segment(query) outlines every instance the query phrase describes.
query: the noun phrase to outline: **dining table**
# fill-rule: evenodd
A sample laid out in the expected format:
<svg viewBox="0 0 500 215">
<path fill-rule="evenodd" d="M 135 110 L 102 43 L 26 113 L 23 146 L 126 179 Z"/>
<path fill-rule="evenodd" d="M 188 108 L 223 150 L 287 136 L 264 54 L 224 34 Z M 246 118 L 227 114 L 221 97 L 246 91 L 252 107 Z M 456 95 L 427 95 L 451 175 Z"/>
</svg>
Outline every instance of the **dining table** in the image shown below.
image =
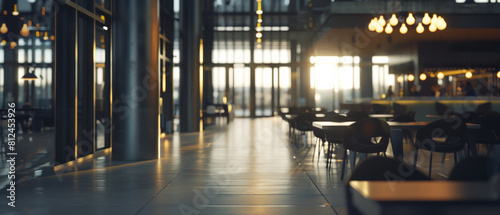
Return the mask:
<svg viewBox="0 0 500 215">
<path fill-rule="evenodd" d="M 349 210 L 358 212 L 361 214 L 383 214 L 385 215 L 398 214 L 500 214 L 500 190 L 499 183 L 494 181 L 488 182 L 451 181 L 443 180 L 407 181 L 388 181 L 352 181 L 348 182 L 347 198 Z"/>
</svg>

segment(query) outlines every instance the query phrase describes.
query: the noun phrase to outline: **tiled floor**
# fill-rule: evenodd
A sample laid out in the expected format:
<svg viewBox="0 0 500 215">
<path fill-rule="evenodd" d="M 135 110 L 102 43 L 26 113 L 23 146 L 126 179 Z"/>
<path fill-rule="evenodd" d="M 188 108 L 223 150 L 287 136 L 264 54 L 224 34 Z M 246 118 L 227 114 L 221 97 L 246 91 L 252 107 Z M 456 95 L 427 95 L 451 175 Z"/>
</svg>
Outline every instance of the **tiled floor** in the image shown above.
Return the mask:
<svg viewBox="0 0 500 215">
<path fill-rule="evenodd" d="M 340 180 L 339 174 L 340 162 L 336 162 L 331 170 L 326 169 L 323 154 L 318 162 L 312 162 L 313 147 L 304 147 L 298 148 L 289 142 L 286 125 L 278 118 L 263 118 L 254 120 L 246 119 L 236 119 L 228 125 L 211 126 L 204 133 L 175 134 L 162 139 L 161 159 L 132 163 L 110 161 L 109 155 L 97 156 L 66 173 L 42 177 L 17 185 L 16 196 L 16 208 L 9 208 L 4 196 L 0 210 L 0 214 L 165 214 L 320 214 L 346 214 L 344 191 L 344 182 Z M 433 170 L 446 175 L 450 168 L 449 160 L 443 165 L 436 160 Z M 343 152 L 339 148 L 336 152 L 336 158 L 340 161 Z M 77 167 L 79 171 L 73 172 Z M 2 194 L 7 195 L 3 189 Z"/>
</svg>

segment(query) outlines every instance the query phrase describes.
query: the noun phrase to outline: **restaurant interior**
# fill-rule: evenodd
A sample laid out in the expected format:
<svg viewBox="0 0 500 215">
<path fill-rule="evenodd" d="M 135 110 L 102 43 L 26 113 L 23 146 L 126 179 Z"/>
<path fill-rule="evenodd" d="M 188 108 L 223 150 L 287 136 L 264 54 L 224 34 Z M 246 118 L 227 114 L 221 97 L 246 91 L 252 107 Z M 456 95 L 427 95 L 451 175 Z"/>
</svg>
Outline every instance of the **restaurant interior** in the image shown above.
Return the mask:
<svg viewBox="0 0 500 215">
<path fill-rule="evenodd" d="M 0 214 L 368 214 L 500 214 L 500 0 L 128 0 L 0 0 L 0 184 L 2 197 Z"/>
</svg>

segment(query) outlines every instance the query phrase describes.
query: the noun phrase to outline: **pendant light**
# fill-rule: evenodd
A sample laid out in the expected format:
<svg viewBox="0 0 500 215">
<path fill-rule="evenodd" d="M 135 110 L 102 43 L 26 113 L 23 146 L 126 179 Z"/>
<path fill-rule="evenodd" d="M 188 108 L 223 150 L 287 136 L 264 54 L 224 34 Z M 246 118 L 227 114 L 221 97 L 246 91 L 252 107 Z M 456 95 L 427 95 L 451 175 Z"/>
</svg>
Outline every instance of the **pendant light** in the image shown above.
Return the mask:
<svg viewBox="0 0 500 215">
<path fill-rule="evenodd" d="M 425 13 L 424 18 L 423 16 L 422 23 L 425 25 L 429 25 L 431 23 L 431 19 L 428 13 Z"/>
<path fill-rule="evenodd" d="M 425 73 L 422 73 L 419 78 L 421 78 L 419 79 L 423 81 L 426 80 L 427 77 Z"/>
<path fill-rule="evenodd" d="M 13 16 L 18 16 L 19 14 L 19 13 L 17 9 L 17 4 L 14 4 L 14 9 L 12 13 Z"/>
<path fill-rule="evenodd" d="M 391 34 L 393 31 L 393 29 L 391 25 L 389 24 L 387 24 L 385 30 L 385 31 L 387 34 Z"/>
<path fill-rule="evenodd" d="M 1 27 L 0 28 L 0 33 L 5 34 L 8 32 L 8 27 L 7 29 L 6 23 L 2 23 Z"/>
<path fill-rule="evenodd" d="M 414 18 L 412 13 L 409 13 L 408 18 L 407 16 L 406 22 L 408 25 L 412 25 L 415 24 L 415 18 Z"/>
<path fill-rule="evenodd" d="M 398 20 L 395 14 L 392 14 L 392 16 L 389 21 L 390 25 L 395 26 L 398 24 Z"/>
<path fill-rule="evenodd" d="M 401 35 L 402 34 L 406 34 L 408 30 L 408 29 L 405 24 L 406 23 L 402 23 L 400 30 Z"/>
<path fill-rule="evenodd" d="M 20 32 L 21 35 L 25 37 L 27 37 L 29 35 L 29 31 L 28 27 L 26 23 L 24 23 L 22 28 Z"/>
<path fill-rule="evenodd" d="M 430 24 L 429 26 L 429 30 L 430 32 L 434 32 L 438 29 L 437 28 L 434 24 Z"/>
<path fill-rule="evenodd" d="M 422 33 L 424 32 L 424 26 L 423 28 L 422 23 L 419 23 L 416 29 L 417 33 L 421 34 Z"/>
</svg>

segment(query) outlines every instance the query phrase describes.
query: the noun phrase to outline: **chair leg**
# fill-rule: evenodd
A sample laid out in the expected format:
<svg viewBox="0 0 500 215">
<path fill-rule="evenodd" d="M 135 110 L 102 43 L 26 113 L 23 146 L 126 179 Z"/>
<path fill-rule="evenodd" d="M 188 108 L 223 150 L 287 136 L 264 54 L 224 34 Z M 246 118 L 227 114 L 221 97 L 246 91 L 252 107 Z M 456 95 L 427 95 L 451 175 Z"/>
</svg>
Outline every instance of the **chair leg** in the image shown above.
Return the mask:
<svg viewBox="0 0 500 215">
<path fill-rule="evenodd" d="M 316 143 L 315 141 L 314 147 L 312 161 L 314 161 L 314 158 L 316 153 L 316 149 L 318 144 L 319 138 L 316 138 Z M 319 157 L 318 158 L 319 160 Z"/>
<path fill-rule="evenodd" d="M 341 175 L 341 180 L 345 179 L 344 178 L 345 167 L 346 163 L 347 155 L 347 149 L 344 149 L 344 153 L 342 166 Z"/>
<path fill-rule="evenodd" d="M 353 155 L 350 155 L 351 159 L 350 164 L 351 162 L 351 174 L 352 172 L 356 162 L 357 152 L 355 151 L 351 151 L 351 154 Z"/>
<path fill-rule="evenodd" d="M 430 155 L 429 170 L 429 178 L 431 178 L 432 163 L 432 161 L 433 151 L 430 151 Z"/>
<path fill-rule="evenodd" d="M 446 153 L 443 153 L 441 163 L 444 163 L 446 155 Z"/>
</svg>

